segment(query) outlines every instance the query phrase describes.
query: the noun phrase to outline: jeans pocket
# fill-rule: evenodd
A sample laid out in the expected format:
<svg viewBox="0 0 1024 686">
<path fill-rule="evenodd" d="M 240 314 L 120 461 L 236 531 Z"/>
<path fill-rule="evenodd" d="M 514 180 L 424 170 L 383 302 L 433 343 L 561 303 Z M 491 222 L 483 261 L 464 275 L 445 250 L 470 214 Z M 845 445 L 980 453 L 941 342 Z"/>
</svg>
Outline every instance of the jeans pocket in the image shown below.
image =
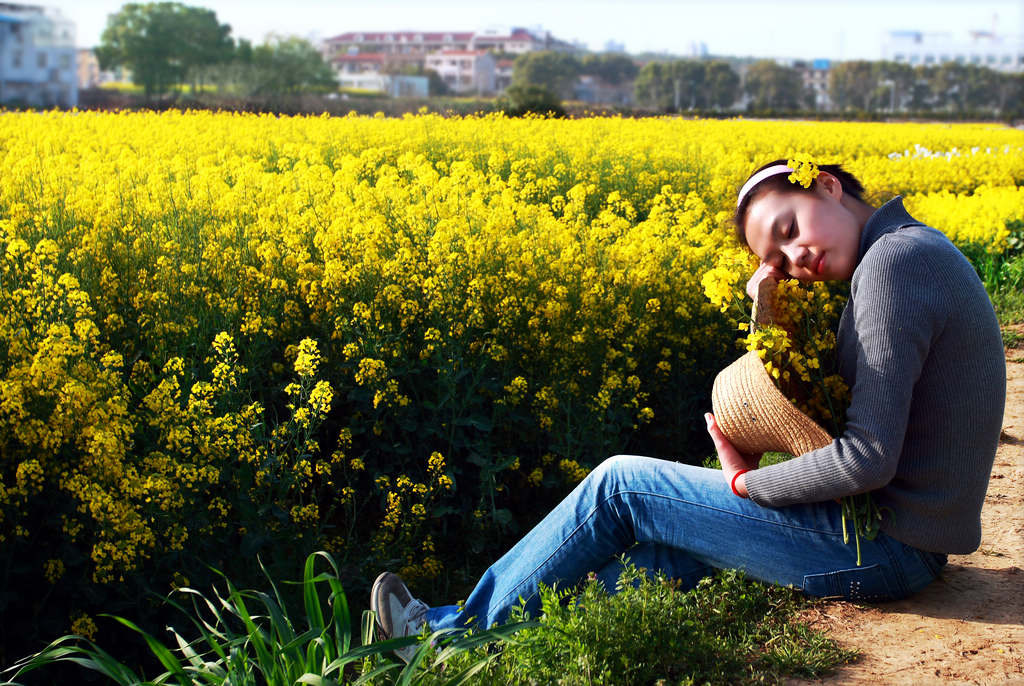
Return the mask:
<svg viewBox="0 0 1024 686">
<path fill-rule="evenodd" d="M 802 589 L 807 595 L 824 598 L 843 598 L 847 600 L 866 601 L 879 601 L 892 600 L 898 598 L 891 590 L 884 571 L 879 564 L 804 576 Z"/>
</svg>

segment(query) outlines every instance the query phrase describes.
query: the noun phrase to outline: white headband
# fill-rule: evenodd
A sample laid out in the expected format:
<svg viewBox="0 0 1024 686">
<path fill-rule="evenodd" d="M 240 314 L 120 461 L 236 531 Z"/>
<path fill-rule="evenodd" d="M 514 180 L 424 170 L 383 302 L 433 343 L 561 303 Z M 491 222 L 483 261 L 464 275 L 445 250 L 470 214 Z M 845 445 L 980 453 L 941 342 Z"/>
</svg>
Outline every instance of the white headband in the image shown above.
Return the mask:
<svg viewBox="0 0 1024 686">
<path fill-rule="evenodd" d="M 738 195 L 737 208 L 740 206 L 744 199 L 754 187 L 767 178 L 783 173 L 792 173 L 795 171 L 788 166 L 783 164 L 778 164 L 761 170 L 749 178 L 742 187 Z"/>
</svg>

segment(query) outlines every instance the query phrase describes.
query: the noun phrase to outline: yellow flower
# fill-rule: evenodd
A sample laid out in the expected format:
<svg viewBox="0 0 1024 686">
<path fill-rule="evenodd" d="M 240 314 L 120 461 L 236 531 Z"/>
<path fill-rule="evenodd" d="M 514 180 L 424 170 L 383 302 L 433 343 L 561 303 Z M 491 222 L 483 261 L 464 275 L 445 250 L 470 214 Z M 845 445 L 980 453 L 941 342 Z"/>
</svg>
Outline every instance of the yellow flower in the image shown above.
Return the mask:
<svg viewBox="0 0 1024 686">
<path fill-rule="evenodd" d="M 794 171 L 788 176 L 788 180 L 792 183 L 798 184 L 805 188 L 809 188 L 820 172 L 817 166 L 811 159 L 809 155 L 801 153 L 796 155 L 787 161 L 786 166 L 790 167 Z"/>
<path fill-rule="evenodd" d="M 70 628 L 72 633 L 76 635 L 82 636 L 91 641 L 95 640 L 98 629 L 94 620 L 88 615 L 84 613 L 80 613 L 72 620 Z"/>
<path fill-rule="evenodd" d="M 56 584 L 59 579 L 64 575 L 65 569 L 63 562 L 59 559 L 49 559 L 44 564 L 43 568 L 44 578 L 51 584 Z"/>
<path fill-rule="evenodd" d="M 300 342 L 296 359 L 294 365 L 295 372 L 301 377 L 306 378 L 311 378 L 316 375 L 321 359 L 320 353 L 316 341 L 309 338 L 305 338 Z"/>
</svg>

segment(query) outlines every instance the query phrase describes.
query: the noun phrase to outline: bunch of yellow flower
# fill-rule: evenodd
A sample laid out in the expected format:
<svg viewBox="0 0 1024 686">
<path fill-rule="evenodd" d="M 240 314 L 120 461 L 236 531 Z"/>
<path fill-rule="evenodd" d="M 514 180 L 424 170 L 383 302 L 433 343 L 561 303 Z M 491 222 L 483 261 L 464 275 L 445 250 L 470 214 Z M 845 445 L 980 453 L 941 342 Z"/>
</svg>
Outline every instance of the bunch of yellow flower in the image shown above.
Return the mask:
<svg viewBox="0 0 1024 686">
<path fill-rule="evenodd" d="M 769 374 L 784 393 L 804 413 L 836 435 L 842 431 L 846 407 L 849 403 L 849 388 L 838 373 L 836 357 L 836 334 L 840 314 L 846 301 L 846 288 L 822 282 L 804 284 L 790 278 L 778 283 L 772 299 L 772 321 L 767 325 L 755 327 L 742 341 L 746 349 L 757 352 Z"/>
</svg>

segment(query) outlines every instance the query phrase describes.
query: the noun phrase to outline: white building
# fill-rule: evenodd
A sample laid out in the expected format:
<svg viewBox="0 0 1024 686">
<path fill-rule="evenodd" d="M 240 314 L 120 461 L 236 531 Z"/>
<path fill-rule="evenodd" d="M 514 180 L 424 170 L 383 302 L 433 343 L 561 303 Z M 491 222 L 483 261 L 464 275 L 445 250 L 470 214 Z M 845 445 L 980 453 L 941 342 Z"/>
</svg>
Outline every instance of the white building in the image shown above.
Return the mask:
<svg viewBox="0 0 1024 686">
<path fill-rule="evenodd" d="M 477 50 L 488 50 L 495 53 L 504 54 L 524 54 L 532 51 L 545 50 L 574 51 L 572 46 L 564 41 L 553 38 L 549 32 L 538 31 L 533 33 L 526 29 L 518 27 L 511 28 L 492 28 L 474 33 L 468 49 Z"/>
<path fill-rule="evenodd" d="M 474 34 L 470 32 L 435 32 L 397 31 L 395 32 L 347 32 L 327 39 L 323 42 L 321 50 L 327 60 L 343 55 L 359 53 L 368 53 L 389 55 L 410 54 L 424 56 L 429 53 L 444 50 L 467 50 Z"/>
<path fill-rule="evenodd" d="M 429 54 L 447 50 L 487 50 L 500 54 L 520 54 L 541 50 L 551 50 L 567 52 L 579 52 L 581 47 L 553 37 L 546 30 L 517 27 L 492 28 L 474 32 L 456 31 L 429 32 L 415 31 L 371 32 L 346 32 L 327 39 L 321 44 L 321 51 L 327 61 L 341 55 L 357 53 L 373 53 L 391 55 L 417 55 L 423 58 Z"/>
<path fill-rule="evenodd" d="M 338 83 L 341 88 L 386 93 L 394 97 L 427 97 L 429 93 L 429 78 L 424 76 L 392 74 L 388 71 L 409 63 L 409 60 L 396 60 L 395 56 L 377 53 L 342 55 L 332 58 L 331 63 L 335 70 Z"/>
<path fill-rule="evenodd" d="M 493 94 L 496 89 L 495 75 L 496 65 L 493 56 L 485 50 L 445 50 L 426 56 L 426 69 L 436 71 L 454 94 Z"/>
<path fill-rule="evenodd" d="M 383 92 L 387 90 L 387 75 L 385 71 L 388 55 L 377 53 L 364 54 L 338 55 L 330 61 L 336 72 L 336 77 L 341 88 Z"/>
<path fill-rule="evenodd" d="M 0 103 L 19 103 L 39 107 L 73 107 L 77 105 L 78 95 L 75 38 L 75 25 L 56 9 L 48 7 L 0 2 Z"/>
<path fill-rule="evenodd" d="M 827 59 L 816 59 L 808 62 L 800 61 L 793 65 L 797 70 L 801 77 L 804 88 L 813 94 L 815 109 L 826 110 L 832 109 L 832 103 L 830 91 L 831 61 Z"/>
<path fill-rule="evenodd" d="M 883 44 L 883 59 L 913 66 L 936 66 L 943 63 L 954 62 L 961 64 L 971 64 L 1006 72 L 1024 72 L 1024 39 L 985 31 L 970 31 L 964 39 L 958 39 L 949 33 L 928 33 L 917 31 L 894 31 L 889 33 Z"/>
<path fill-rule="evenodd" d="M 507 89 L 511 84 L 516 60 L 504 58 L 496 60 L 495 69 L 495 90 L 500 93 Z"/>
</svg>

